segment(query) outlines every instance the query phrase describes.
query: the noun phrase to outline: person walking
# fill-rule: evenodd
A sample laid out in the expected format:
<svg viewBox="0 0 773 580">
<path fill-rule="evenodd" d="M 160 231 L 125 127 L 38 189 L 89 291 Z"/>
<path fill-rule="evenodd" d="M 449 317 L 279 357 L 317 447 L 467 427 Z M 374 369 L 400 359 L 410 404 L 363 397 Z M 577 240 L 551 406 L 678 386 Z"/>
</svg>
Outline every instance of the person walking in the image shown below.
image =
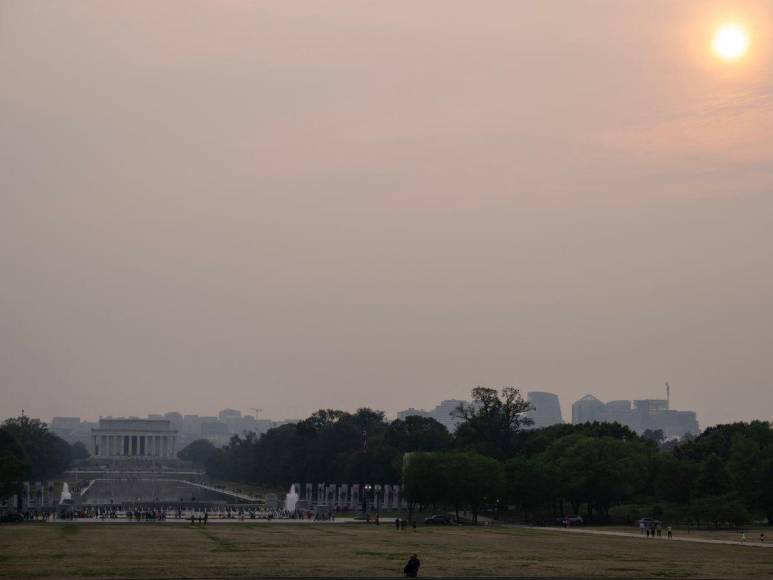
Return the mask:
<svg viewBox="0 0 773 580">
<path fill-rule="evenodd" d="M 399 518 L 395 518 L 395 529 L 399 531 L 400 529 L 400 518 L 398 517 Z"/>
<path fill-rule="evenodd" d="M 414 578 L 418 576 L 419 569 L 421 564 L 416 554 L 412 554 L 404 568 L 404 575 L 407 577 Z"/>
<path fill-rule="evenodd" d="M 746 534 L 745 532 L 742 532 L 741 537 L 741 542 L 745 544 L 747 539 Z"/>
<path fill-rule="evenodd" d="M 204 525 L 207 525 L 208 517 L 208 512 L 205 512 L 204 515 Z"/>
<path fill-rule="evenodd" d="M 669 525 L 667 528 L 667 537 L 668 539 L 672 539 L 673 537 L 672 530 L 672 526 Z"/>
<path fill-rule="evenodd" d="M 644 521 L 640 521 L 640 534 L 643 535 L 645 534 L 645 528 L 646 526 Z M 564 527 L 566 527 L 565 522 L 564 523 Z"/>
<path fill-rule="evenodd" d="M 765 534 L 766 533 L 762 532 L 760 534 L 760 541 L 763 542 L 765 541 Z"/>
</svg>

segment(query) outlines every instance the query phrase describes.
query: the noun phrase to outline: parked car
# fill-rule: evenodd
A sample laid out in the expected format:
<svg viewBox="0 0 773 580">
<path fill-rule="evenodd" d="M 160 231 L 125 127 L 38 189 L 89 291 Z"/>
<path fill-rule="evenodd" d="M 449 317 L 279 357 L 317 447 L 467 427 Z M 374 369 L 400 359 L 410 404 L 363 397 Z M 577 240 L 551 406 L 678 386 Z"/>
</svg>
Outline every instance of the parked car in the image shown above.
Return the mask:
<svg viewBox="0 0 773 580">
<path fill-rule="evenodd" d="M 434 515 L 425 519 L 424 523 L 428 525 L 451 525 L 453 523 L 449 517 L 444 515 Z"/>
<path fill-rule="evenodd" d="M 556 520 L 559 525 L 567 525 L 571 526 L 582 525 L 584 521 L 581 515 L 568 515 L 566 516 L 560 517 Z"/>
<path fill-rule="evenodd" d="M 20 514 L 16 513 L 8 513 L 0 516 L 0 522 L 5 523 L 14 523 L 23 522 L 24 518 Z"/>
</svg>

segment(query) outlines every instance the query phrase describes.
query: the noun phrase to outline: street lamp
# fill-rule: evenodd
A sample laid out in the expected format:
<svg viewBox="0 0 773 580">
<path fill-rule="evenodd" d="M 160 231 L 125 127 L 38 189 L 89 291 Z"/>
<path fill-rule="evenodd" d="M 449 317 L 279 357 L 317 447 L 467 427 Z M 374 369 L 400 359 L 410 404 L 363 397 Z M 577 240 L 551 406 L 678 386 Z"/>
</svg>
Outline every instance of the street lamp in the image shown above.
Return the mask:
<svg viewBox="0 0 773 580">
<path fill-rule="evenodd" d="M 371 485 L 369 484 L 365 484 L 363 492 L 363 515 L 365 515 L 367 520 L 367 501 L 368 493 L 373 489 Z"/>
</svg>

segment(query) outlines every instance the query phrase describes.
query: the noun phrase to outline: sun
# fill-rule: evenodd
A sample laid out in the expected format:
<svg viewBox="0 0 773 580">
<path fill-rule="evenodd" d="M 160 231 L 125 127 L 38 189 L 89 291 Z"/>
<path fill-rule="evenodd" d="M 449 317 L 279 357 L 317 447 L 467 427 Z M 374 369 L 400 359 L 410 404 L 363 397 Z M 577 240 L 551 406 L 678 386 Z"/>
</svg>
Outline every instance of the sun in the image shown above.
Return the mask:
<svg viewBox="0 0 773 580">
<path fill-rule="evenodd" d="M 712 43 L 714 52 L 721 60 L 728 62 L 734 62 L 743 58 L 749 47 L 750 41 L 749 36 L 745 28 L 739 24 L 728 23 L 719 27 L 714 34 Z"/>
</svg>

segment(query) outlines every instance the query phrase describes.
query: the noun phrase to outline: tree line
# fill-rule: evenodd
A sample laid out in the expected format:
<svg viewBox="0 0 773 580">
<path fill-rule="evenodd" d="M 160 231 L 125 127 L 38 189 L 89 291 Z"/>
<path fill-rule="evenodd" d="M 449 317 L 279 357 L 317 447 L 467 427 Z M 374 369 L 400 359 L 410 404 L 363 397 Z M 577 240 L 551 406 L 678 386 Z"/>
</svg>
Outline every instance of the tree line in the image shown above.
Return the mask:
<svg viewBox="0 0 773 580">
<path fill-rule="evenodd" d="M 773 430 L 769 422 L 734 423 L 707 428 L 700 436 L 665 442 L 660 432 L 645 432 L 642 436 L 617 423 L 565 424 L 531 430 L 525 413 L 530 407 L 516 388 L 493 389 L 478 387 L 472 390 L 472 403 L 460 406 L 454 413 L 462 421 L 453 435 L 434 419 L 416 416 L 388 422 L 382 412 L 363 408 L 354 413 L 325 409 L 296 424 L 283 425 L 259 436 L 252 433 L 234 437 L 220 450 L 200 439 L 179 454 L 204 466 L 211 477 L 286 489 L 291 482 L 368 483 L 402 483 L 410 508 L 443 506 L 455 510 L 469 510 L 475 520 L 481 511 L 533 521 L 545 521 L 573 513 L 601 521 L 613 519 L 633 520 L 643 516 L 666 517 L 703 524 L 741 523 L 760 516 L 773 525 Z"/>
<path fill-rule="evenodd" d="M 0 498 L 19 493 L 23 481 L 44 481 L 54 479 L 68 468 L 74 460 L 86 458 L 89 454 L 84 445 L 78 441 L 72 445 L 49 431 L 45 423 L 25 416 L 7 419 L 0 427 Z"/>
</svg>

